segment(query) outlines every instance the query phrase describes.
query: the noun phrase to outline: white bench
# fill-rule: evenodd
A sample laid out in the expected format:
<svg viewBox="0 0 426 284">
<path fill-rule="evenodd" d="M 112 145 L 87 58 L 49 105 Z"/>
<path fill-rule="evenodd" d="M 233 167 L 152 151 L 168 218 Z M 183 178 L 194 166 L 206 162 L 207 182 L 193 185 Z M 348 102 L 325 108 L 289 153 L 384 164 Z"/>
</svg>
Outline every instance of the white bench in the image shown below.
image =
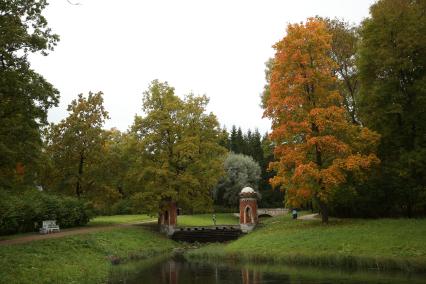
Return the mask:
<svg viewBox="0 0 426 284">
<path fill-rule="evenodd" d="M 44 223 L 40 229 L 40 234 L 46 234 L 54 232 L 59 232 L 60 230 L 59 226 L 57 225 L 55 220 L 47 220 L 42 222 Z"/>
</svg>

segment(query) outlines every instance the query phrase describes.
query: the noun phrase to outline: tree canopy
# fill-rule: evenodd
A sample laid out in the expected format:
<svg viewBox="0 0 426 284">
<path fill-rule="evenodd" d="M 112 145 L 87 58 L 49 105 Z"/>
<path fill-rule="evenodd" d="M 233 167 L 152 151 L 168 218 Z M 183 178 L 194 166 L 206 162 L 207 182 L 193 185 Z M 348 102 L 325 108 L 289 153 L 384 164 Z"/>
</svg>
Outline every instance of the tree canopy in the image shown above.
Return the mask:
<svg viewBox="0 0 426 284">
<path fill-rule="evenodd" d="M 191 211 L 196 211 L 202 208 L 212 208 L 212 191 L 223 171 L 222 164 L 226 149 L 219 145 L 222 133 L 215 115 L 206 112 L 206 107 L 209 99 L 205 96 L 186 95 L 183 100 L 174 94 L 174 89 L 165 82 L 154 80 L 143 95 L 143 106 L 144 116 L 136 116 L 131 132 L 137 139 L 139 143 L 139 169 L 138 178 L 141 182 L 140 191 L 135 198 L 139 197 L 142 201 L 140 206 L 151 212 L 157 212 L 163 200 L 175 200 L 183 207 Z"/>
<path fill-rule="evenodd" d="M 274 152 L 278 161 L 271 163 L 271 167 L 277 171 L 277 175 L 271 181 L 276 186 L 281 186 L 286 192 L 287 203 L 292 206 L 297 206 L 308 198 L 314 198 L 321 208 L 324 223 L 328 221 L 327 207 L 331 194 L 339 185 L 344 184 L 349 174 L 358 174 L 363 170 L 367 170 L 379 162 L 373 152 L 379 138 L 378 134 L 367 129 L 348 122 L 345 111 L 342 105 L 342 99 L 336 87 L 336 79 L 333 75 L 334 63 L 330 56 L 331 46 L 331 37 L 323 20 L 310 18 L 305 24 L 289 24 L 286 37 L 275 45 L 276 53 L 271 75 L 270 94 L 264 114 L 272 120 L 272 129 L 271 138 L 276 144 Z"/>
<path fill-rule="evenodd" d="M 224 162 L 225 175 L 221 179 L 215 188 L 214 195 L 215 201 L 220 204 L 225 204 L 231 207 L 237 207 L 239 200 L 239 194 L 242 189 L 247 186 L 257 189 L 260 178 L 261 170 L 259 164 L 251 157 L 241 154 L 235 154 L 230 152 Z"/>
<path fill-rule="evenodd" d="M 59 92 L 39 74 L 33 71 L 28 60 L 28 54 L 39 52 L 45 55 L 56 45 L 59 37 L 51 32 L 42 13 L 48 2 L 41 0 L 5 0 L 0 2 L 0 138 L 0 187 L 11 188 L 18 178 L 28 184 L 33 184 L 35 169 L 39 163 L 41 150 L 40 127 L 47 123 L 47 109 L 58 104 Z"/>
<path fill-rule="evenodd" d="M 57 124 L 51 124 L 46 137 L 47 150 L 52 162 L 51 166 L 48 170 L 49 173 L 44 182 L 47 188 L 54 189 L 71 193 L 78 197 L 84 196 L 88 197 L 92 194 L 97 194 L 94 189 L 100 188 L 97 178 L 93 173 L 96 164 L 100 163 L 107 138 L 103 129 L 104 121 L 109 118 L 108 114 L 103 105 L 103 96 L 102 92 L 94 93 L 90 92 L 87 97 L 80 94 L 77 99 L 72 101 L 68 108 L 69 116 Z"/>
<path fill-rule="evenodd" d="M 358 63 L 361 88 L 359 99 L 360 114 L 363 124 L 382 134 L 379 150 L 379 154 L 382 161 L 382 171 L 377 185 L 386 189 L 389 198 L 394 195 L 400 196 L 397 200 L 397 207 L 401 206 L 407 216 L 411 217 L 414 210 L 419 209 L 426 204 L 426 77 L 425 69 L 426 63 L 426 24 L 425 15 L 426 5 L 425 1 L 405 1 L 383 0 L 373 5 L 370 10 L 371 16 L 363 22 L 361 29 L 361 40 Z"/>
</svg>

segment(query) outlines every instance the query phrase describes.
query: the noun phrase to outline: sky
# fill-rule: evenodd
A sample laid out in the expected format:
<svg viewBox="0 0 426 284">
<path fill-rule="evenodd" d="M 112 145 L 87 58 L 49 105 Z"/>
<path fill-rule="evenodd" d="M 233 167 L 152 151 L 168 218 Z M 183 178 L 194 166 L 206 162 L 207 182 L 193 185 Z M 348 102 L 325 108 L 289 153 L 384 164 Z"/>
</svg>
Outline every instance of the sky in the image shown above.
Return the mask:
<svg viewBox="0 0 426 284">
<path fill-rule="evenodd" d="M 274 55 L 273 44 L 284 38 L 287 24 L 304 21 L 308 18 L 316 15 L 333 18 L 338 17 L 357 25 L 369 15 L 369 7 L 376 1 L 372 0 L 219 0 L 206 1 L 199 0 L 68 0 L 79 5 L 70 5 L 67 0 L 49 0 L 50 4 L 44 13 L 50 27 L 61 39 L 54 51 L 47 56 L 35 55 L 31 57 L 32 67 L 56 87 L 61 92 L 60 105 L 49 111 L 49 120 L 56 123 L 67 116 L 66 106 L 81 93 L 102 91 L 104 95 L 104 104 L 111 117 L 106 123 L 105 128 L 115 127 L 125 132 L 131 124 L 136 114 L 141 115 L 142 95 L 152 80 L 166 81 L 175 88 L 175 93 L 181 97 L 190 93 L 207 95 L 210 99 L 208 110 L 216 115 L 221 125 L 230 129 L 232 125 L 240 126 L 245 130 L 258 128 L 262 134 L 270 129 L 270 121 L 261 118 L 263 112 L 260 106 L 260 95 L 265 84 L 264 72 L 266 60 Z"/>
</svg>

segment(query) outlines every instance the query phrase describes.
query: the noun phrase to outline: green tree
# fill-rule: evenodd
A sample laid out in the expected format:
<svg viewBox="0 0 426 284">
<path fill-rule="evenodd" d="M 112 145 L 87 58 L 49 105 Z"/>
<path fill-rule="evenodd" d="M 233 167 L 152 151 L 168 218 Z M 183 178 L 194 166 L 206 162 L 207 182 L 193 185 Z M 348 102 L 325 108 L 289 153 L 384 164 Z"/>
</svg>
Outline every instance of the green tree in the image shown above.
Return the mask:
<svg viewBox="0 0 426 284">
<path fill-rule="evenodd" d="M 253 158 L 249 156 L 241 154 L 235 154 L 230 152 L 224 162 L 225 175 L 219 182 L 216 187 L 214 193 L 215 200 L 217 204 L 233 207 L 237 206 L 239 201 L 239 193 L 244 187 L 249 186 L 255 189 L 258 189 L 258 185 L 260 178 L 261 170 L 259 164 L 253 160 Z"/>
<path fill-rule="evenodd" d="M 351 122 L 355 124 L 359 124 L 358 111 L 356 100 L 359 89 L 358 71 L 356 65 L 356 56 L 359 38 L 358 28 L 342 20 L 337 19 L 319 18 L 321 20 L 325 22 L 328 30 L 332 37 L 331 42 L 331 57 L 336 64 L 335 70 L 339 92 L 342 96 L 343 104 Z"/>
<path fill-rule="evenodd" d="M 219 144 L 223 147 L 229 150 L 231 149 L 230 140 L 229 134 L 225 126 L 224 128 L 223 126 L 221 139 Z"/>
<path fill-rule="evenodd" d="M 108 114 L 103 105 L 103 96 L 102 92 L 94 93 L 89 92 L 87 98 L 80 94 L 77 99 L 72 101 L 68 108 L 69 116 L 57 124 L 52 124 L 48 132 L 46 139 L 47 144 L 46 149 L 52 160 L 52 167 L 50 170 L 53 177 L 43 183 L 49 188 L 70 194 L 74 194 L 78 197 L 96 198 L 100 187 L 97 176 L 93 173 L 96 169 L 96 164 L 100 162 L 105 150 L 107 135 L 103 129 L 104 121 L 109 118 Z"/>
<path fill-rule="evenodd" d="M 426 1 L 392 0 L 380 0 L 370 8 L 371 17 L 365 20 L 362 25 L 361 34 L 362 38 L 360 47 L 358 64 L 361 87 L 359 102 L 361 120 L 370 128 L 379 132 L 382 136 L 379 152 L 379 156 L 382 161 L 381 174 L 378 178 L 377 186 L 385 188 L 389 199 L 396 196 L 394 210 L 403 210 L 409 218 L 416 211 L 422 210 L 426 213 L 426 74 L 425 70 L 426 62 L 426 20 L 425 15 Z"/>
<path fill-rule="evenodd" d="M 173 200 L 178 202 L 180 206 L 192 211 L 208 210 L 212 205 L 212 190 L 222 173 L 222 162 L 226 149 L 219 145 L 221 138 L 221 130 L 215 115 L 206 113 L 206 107 L 209 99 L 205 96 L 188 95 L 183 100 L 174 94 L 174 89 L 167 84 L 156 80 L 151 83 L 148 90 L 144 93 L 142 109 L 146 116 L 136 116 L 131 132 L 139 142 L 139 150 L 137 154 L 140 158 L 138 164 L 139 173 L 135 176 L 140 182 L 140 192 L 133 197 L 135 201 L 140 201 L 140 207 L 149 212 L 156 213 L 164 200 Z"/>
<path fill-rule="evenodd" d="M 34 173 L 38 163 L 41 151 L 40 127 L 47 124 L 47 109 L 58 104 L 59 92 L 39 74 L 33 71 L 28 60 L 28 55 L 32 53 L 40 53 L 44 55 L 55 46 L 59 38 L 48 28 L 46 19 L 41 14 L 47 4 L 44 0 L 2 0 L 0 4 L 0 132 L 0 187 L 12 187 L 17 174 L 23 176 L 26 183 L 32 184 L 34 180 Z"/>
</svg>

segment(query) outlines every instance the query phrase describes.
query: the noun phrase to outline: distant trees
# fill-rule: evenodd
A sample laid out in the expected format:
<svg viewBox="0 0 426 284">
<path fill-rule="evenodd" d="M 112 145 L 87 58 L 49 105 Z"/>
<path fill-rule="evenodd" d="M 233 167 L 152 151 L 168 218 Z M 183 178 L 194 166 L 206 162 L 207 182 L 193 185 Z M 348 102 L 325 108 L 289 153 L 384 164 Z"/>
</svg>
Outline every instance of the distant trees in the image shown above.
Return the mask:
<svg viewBox="0 0 426 284">
<path fill-rule="evenodd" d="M 234 207 L 238 205 L 240 192 L 244 187 L 249 186 L 255 189 L 258 189 L 258 185 L 260 178 L 261 170 L 259 164 L 251 157 L 241 154 L 237 154 L 230 152 L 224 162 L 225 175 L 221 178 L 214 191 L 214 198 L 216 203 L 225 205 L 230 207 Z"/>
<path fill-rule="evenodd" d="M 268 170 L 269 164 L 274 159 L 273 154 L 273 142 L 269 140 L 269 136 L 267 133 L 262 136 L 256 128 L 253 132 L 250 128 L 244 133 L 241 129 L 241 127 L 232 126 L 230 135 L 224 128 L 222 131 L 222 140 L 221 145 L 227 146 L 228 151 L 235 154 L 242 154 L 252 158 L 260 166 L 261 172 L 261 177 L 254 187 L 258 189 L 262 196 L 262 197 L 259 201 L 260 206 L 267 207 L 281 207 L 283 204 L 282 200 L 284 195 L 278 190 L 273 190 L 268 180 L 273 177 L 274 173 L 273 171 Z M 219 205 L 230 206 L 227 202 L 219 198 L 214 201 Z"/>
<path fill-rule="evenodd" d="M 0 36 L 0 188 L 16 188 L 16 184 L 33 185 L 40 159 L 41 150 L 40 127 L 47 124 L 47 109 L 58 104 L 59 92 L 39 74 L 30 68 L 28 57 L 31 53 L 39 52 L 45 55 L 54 47 L 59 39 L 57 35 L 52 33 L 42 13 L 47 5 L 46 1 L 28 0 L 3 0 L 0 5 L 0 25 L 1 29 Z"/>
<path fill-rule="evenodd" d="M 331 199 L 333 191 L 346 182 L 348 177 L 359 176 L 362 171 L 367 171 L 379 161 L 373 153 L 379 138 L 377 134 L 367 129 L 348 122 L 345 110 L 342 105 L 342 97 L 336 89 L 336 79 L 333 75 L 334 63 L 330 57 L 331 45 L 331 37 L 324 22 L 318 19 L 310 19 L 304 24 L 296 24 L 288 26 L 286 37 L 275 45 L 276 53 L 271 75 L 270 94 L 266 102 L 265 115 L 272 120 L 272 129 L 271 138 L 275 143 L 275 157 L 279 160 L 270 164 L 278 173 L 271 181 L 273 185 L 279 186 L 286 191 L 287 205 L 298 206 L 308 199 L 313 198 L 321 209 L 323 222 L 328 222 L 328 204 Z"/>
</svg>

